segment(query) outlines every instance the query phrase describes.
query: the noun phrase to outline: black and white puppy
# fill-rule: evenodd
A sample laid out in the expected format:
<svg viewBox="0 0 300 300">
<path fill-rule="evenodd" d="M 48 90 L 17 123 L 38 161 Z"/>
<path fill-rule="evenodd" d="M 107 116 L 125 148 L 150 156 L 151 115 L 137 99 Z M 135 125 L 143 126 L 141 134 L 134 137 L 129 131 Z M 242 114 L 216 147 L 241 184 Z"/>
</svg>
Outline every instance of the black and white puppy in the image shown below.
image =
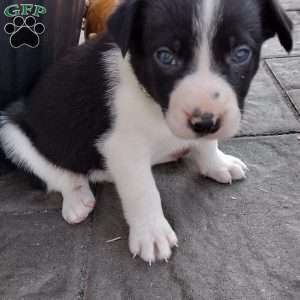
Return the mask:
<svg viewBox="0 0 300 300">
<path fill-rule="evenodd" d="M 291 22 L 276 0 L 127 0 L 117 10 L 108 22 L 109 34 L 75 49 L 48 70 L 32 91 L 24 109 L 16 113 L 3 114 L 1 120 L 0 139 L 7 156 L 16 164 L 34 174 L 45 182 L 49 190 L 61 192 L 63 197 L 62 215 L 68 223 L 77 223 L 83 221 L 95 207 L 95 199 L 89 187 L 89 182 L 113 181 L 121 197 L 125 217 L 130 227 L 129 246 L 132 253 L 151 263 L 156 260 L 167 260 L 171 254 L 171 248 L 177 244 L 177 237 L 163 214 L 160 196 L 151 171 L 151 166 L 173 160 L 188 149 L 198 166 L 201 173 L 222 183 L 230 183 L 234 180 L 244 179 L 247 168 L 241 160 L 221 152 L 218 148 L 218 140 L 234 136 L 238 131 L 245 98 L 252 79 L 258 69 L 261 48 L 264 41 L 277 34 L 282 45 L 288 51 L 292 50 Z"/>
</svg>

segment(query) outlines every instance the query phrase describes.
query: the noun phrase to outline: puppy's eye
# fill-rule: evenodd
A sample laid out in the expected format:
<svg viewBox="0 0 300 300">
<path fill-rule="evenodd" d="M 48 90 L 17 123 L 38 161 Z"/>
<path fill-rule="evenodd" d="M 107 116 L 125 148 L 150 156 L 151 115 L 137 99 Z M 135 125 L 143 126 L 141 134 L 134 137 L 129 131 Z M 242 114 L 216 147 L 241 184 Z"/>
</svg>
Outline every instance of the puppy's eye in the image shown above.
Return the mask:
<svg viewBox="0 0 300 300">
<path fill-rule="evenodd" d="M 248 63 L 252 56 L 252 50 L 247 46 L 240 46 L 236 48 L 232 50 L 232 51 L 230 54 L 230 62 L 234 63 L 235 64 L 243 64 Z"/>
<path fill-rule="evenodd" d="M 154 56 L 155 58 L 158 63 L 159 64 L 165 67 L 175 66 L 177 64 L 177 60 L 175 56 L 171 50 L 165 47 L 162 47 L 155 52 Z"/>
</svg>

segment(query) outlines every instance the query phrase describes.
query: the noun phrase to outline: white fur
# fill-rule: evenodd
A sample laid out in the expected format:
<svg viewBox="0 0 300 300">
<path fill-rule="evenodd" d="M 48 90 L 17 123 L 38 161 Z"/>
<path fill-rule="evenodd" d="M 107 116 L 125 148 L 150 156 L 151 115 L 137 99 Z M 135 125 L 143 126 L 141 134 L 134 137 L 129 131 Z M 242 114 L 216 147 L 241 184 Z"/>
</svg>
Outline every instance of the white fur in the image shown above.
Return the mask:
<svg viewBox="0 0 300 300">
<path fill-rule="evenodd" d="M 220 151 L 216 139 L 233 135 L 238 129 L 240 116 L 235 93 L 225 80 L 212 71 L 209 47 L 209 34 L 218 9 L 218 1 L 205 0 L 204 5 L 204 16 L 205 24 L 202 39 L 207 40 L 198 51 L 196 71 L 179 82 L 171 95 L 170 107 L 165 120 L 159 105 L 145 93 L 135 77 L 127 58 L 123 60 L 119 50 L 108 51 L 104 56 L 107 80 L 111 84 L 107 96 L 111 100 L 107 102 L 114 116 L 112 130 L 95 141 L 95 145 L 106 160 L 106 171 L 92 169 L 87 177 L 63 170 L 52 164 L 38 152 L 20 129 L 8 120 L 3 120 L 0 132 L 0 140 L 7 155 L 17 164 L 21 165 L 45 181 L 49 189 L 61 192 L 63 196 L 63 216 L 69 223 L 76 223 L 84 220 L 94 207 L 95 201 L 88 184 L 88 180 L 96 182 L 111 181 L 115 183 L 121 199 L 125 217 L 130 227 L 129 242 L 130 251 L 150 263 L 156 260 L 167 260 L 171 255 L 171 248 L 177 245 L 177 236 L 164 216 L 159 192 L 152 174 L 151 166 L 173 160 L 174 153 L 189 147 L 201 173 L 223 183 L 231 183 L 232 180 L 245 178 L 246 166 L 239 160 Z M 196 108 L 204 112 L 211 112 L 223 118 L 222 128 L 208 139 L 197 139 L 187 126 L 187 117 L 185 113 L 191 114 Z M 212 98 L 215 92 L 219 92 L 221 96 L 217 99 Z"/>
<path fill-rule="evenodd" d="M 195 49 L 198 53 L 198 59 L 197 72 L 199 73 L 201 72 L 207 74 L 211 73 L 211 60 L 212 58 L 211 53 L 211 49 L 210 45 L 212 40 L 214 36 L 217 23 L 217 17 L 220 7 L 220 0 L 213 0 L 215 1 L 208 0 L 204 0 L 199 8 L 199 15 L 202 15 L 200 19 L 202 20 L 201 24 L 197 24 L 195 25 L 201 27 L 195 30 L 199 32 L 200 42 L 199 44 L 201 45 L 200 49 Z"/>
<path fill-rule="evenodd" d="M 146 261 L 150 263 L 158 259 L 167 260 L 171 254 L 171 248 L 177 244 L 176 235 L 166 220 L 162 210 L 161 199 L 152 174 L 151 166 L 160 163 L 172 160 L 172 153 L 187 147 L 193 148 L 193 155 L 198 163 L 203 165 L 202 169 L 204 174 L 222 182 L 230 182 L 234 179 L 241 179 L 245 177 L 244 164 L 224 154 L 217 148 L 217 141 L 180 139 L 171 131 L 159 107 L 149 96 L 144 93 L 132 71 L 128 59 L 122 60 L 119 51 L 110 52 L 107 55 L 106 60 L 108 64 L 111 58 L 114 62 L 113 66 L 120 70 L 119 83 L 115 88 L 112 96 L 114 100 L 111 104 L 115 117 L 114 126 L 109 135 L 99 141 L 98 149 L 106 159 L 107 167 L 115 183 L 121 198 L 125 216 L 130 228 L 129 247 L 134 256 L 139 255 Z M 189 96 L 185 91 L 185 99 Z M 227 179 L 223 174 L 226 173 Z M 212 159 L 208 161 L 211 155 Z"/>
<path fill-rule="evenodd" d="M 229 155 L 224 154 L 221 150 L 218 149 L 218 142 L 209 140 L 201 140 L 201 142 L 193 148 L 192 154 L 199 168 L 200 173 L 221 183 L 227 184 L 227 183 L 231 184 L 235 180 L 240 180 L 246 178 L 246 172 L 248 169 L 246 165 L 239 159 Z"/>
<path fill-rule="evenodd" d="M 45 182 L 49 191 L 58 191 L 62 193 L 63 197 L 63 216 L 68 223 L 78 223 L 84 220 L 93 209 L 95 205 L 95 199 L 90 190 L 88 181 L 85 177 L 59 168 L 51 163 L 37 151 L 30 141 L 18 127 L 7 120 L 2 120 L 2 127 L 0 131 L 0 140 L 3 148 L 8 158 L 10 158 L 16 165 L 20 166 L 33 173 Z"/>
<path fill-rule="evenodd" d="M 195 20 L 195 31 L 199 33 L 200 47 L 195 50 L 195 62 L 196 66 L 195 71 L 178 82 L 170 97 L 169 109 L 167 113 L 167 120 L 170 127 L 175 134 L 180 137 L 190 139 L 195 138 L 196 134 L 188 126 L 188 119 L 195 111 L 199 111 L 203 113 L 213 113 L 216 119 L 220 118 L 222 126 L 219 131 L 209 137 L 212 139 L 221 139 L 233 136 L 238 132 L 240 124 L 241 117 L 236 94 L 233 89 L 223 77 L 212 69 L 212 65 L 211 42 L 214 36 L 216 26 L 218 22 L 218 15 L 221 8 L 221 4 L 220 0 L 204 0 L 199 8 L 199 12 L 202 22 Z M 218 93 L 218 97 L 214 96 Z"/>
<path fill-rule="evenodd" d="M 112 178 L 109 172 L 108 171 L 98 170 L 92 170 L 94 171 L 90 171 L 88 177 L 89 180 L 94 183 L 107 182 L 113 182 Z"/>
</svg>

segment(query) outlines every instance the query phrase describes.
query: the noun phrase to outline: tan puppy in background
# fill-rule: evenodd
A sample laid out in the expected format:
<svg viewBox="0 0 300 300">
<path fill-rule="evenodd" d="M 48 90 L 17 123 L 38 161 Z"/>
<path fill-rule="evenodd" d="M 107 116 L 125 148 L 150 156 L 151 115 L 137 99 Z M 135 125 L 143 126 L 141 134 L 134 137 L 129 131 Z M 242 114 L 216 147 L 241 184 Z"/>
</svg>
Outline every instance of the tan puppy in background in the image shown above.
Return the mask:
<svg viewBox="0 0 300 300">
<path fill-rule="evenodd" d="M 106 30 L 106 24 L 107 20 L 113 12 L 114 10 L 121 1 L 122 0 L 86 0 L 87 11 L 86 12 L 85 34 L 85 38 L 88 39 L 95 37 L 98 34 L 103 34 Z"/>
</svg>

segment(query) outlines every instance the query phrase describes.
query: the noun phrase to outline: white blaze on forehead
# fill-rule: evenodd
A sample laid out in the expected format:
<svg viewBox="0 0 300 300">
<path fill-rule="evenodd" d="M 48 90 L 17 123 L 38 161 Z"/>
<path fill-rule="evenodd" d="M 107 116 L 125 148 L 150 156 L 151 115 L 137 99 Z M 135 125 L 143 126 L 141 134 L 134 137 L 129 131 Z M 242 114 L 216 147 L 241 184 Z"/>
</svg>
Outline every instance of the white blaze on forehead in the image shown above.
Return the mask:
<svg viewBox="0 0 300 300">
<path fill-rule="evenodd" d="M 203 19 L 204 32 L 205 30 L 207 34 L 208 33 L 212 30 L 214 30 L 214 26 L 215 27 L 218 15 L 218 12 L 220 8 L 220 0 L 203 0 L 201 10 L 202 11 L 201 16 Z"/>
<path fill-rule="evenodd" d="M 198 10 L 194 17 L 194 34 L 198 34 L 198 42 L 194 50 L 194 67 L 191 72 L 178 82 L 170 97 L 169 108 L 167 114 L 167 122 L 171 130 L 178 136 L 182 138 L 195 138 L 198 136 L 189 125 L 190 117 L 196 112 L 213 114 L 215 118 L 221 120 L 221 126 L 217 133 L 209 137 L 217 139 L 230 137 L 237 133 L 241 118 L 236 93 L 228 81 L 214 68 L 213 59 L 213 43 L 222 15 L 222 10 L 226 0 L 197 0 Z"/>
<path fill-rule="evenodd" d="M 201 20 L 196 23 L 200 24 L 199 32 L 200 36 L 200 49 L 197 49 L 198 62 L 197 71 L 204 72 L 209 72 L 211 68 L 211 48 L 211 42 L 214 36 L 218 21 L 218 17 L 221 4 L 221 0 L 202 0 L 199 6 L 199 12 L 198 16 Z"/>
</svg>

